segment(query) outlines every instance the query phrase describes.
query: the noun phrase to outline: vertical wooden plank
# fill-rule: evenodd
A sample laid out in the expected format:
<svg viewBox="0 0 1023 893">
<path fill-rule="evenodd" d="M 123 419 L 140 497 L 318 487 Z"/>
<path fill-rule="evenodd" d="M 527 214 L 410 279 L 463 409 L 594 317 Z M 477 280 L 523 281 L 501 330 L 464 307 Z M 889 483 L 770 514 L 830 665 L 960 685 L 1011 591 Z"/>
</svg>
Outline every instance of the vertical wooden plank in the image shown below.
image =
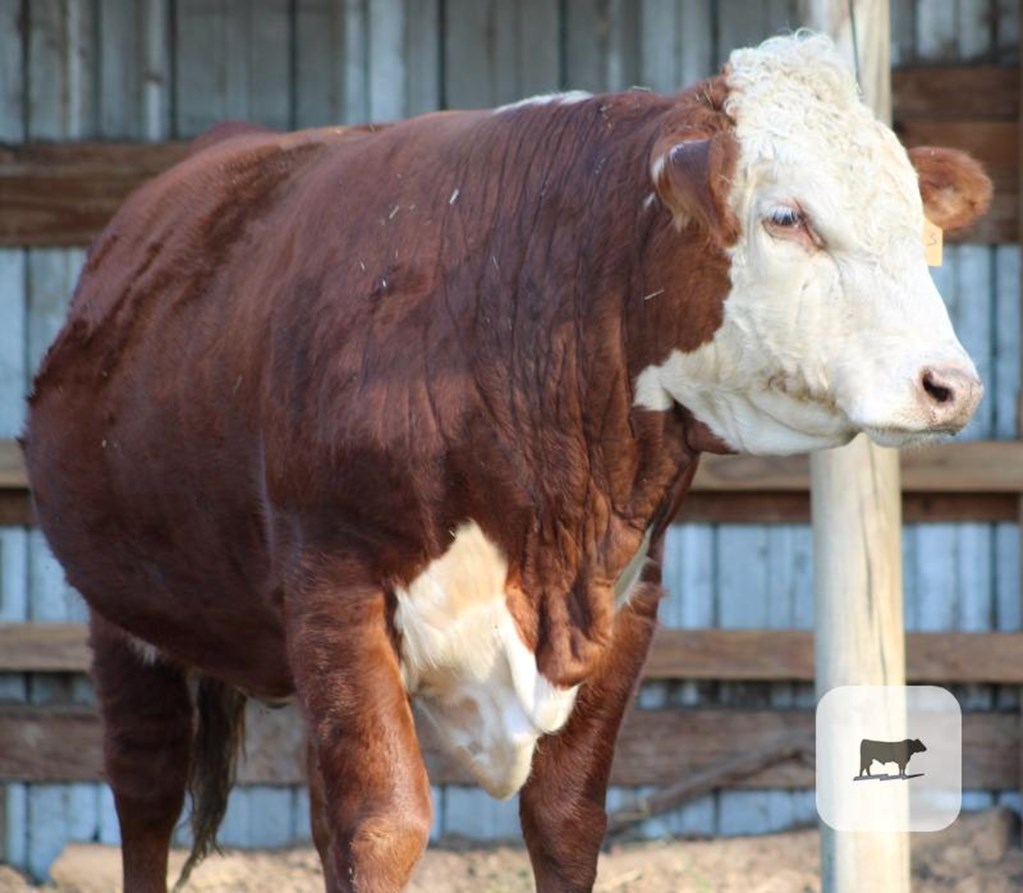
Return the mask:
<svg viewBox="0 0 1023 893">
<path fill-rule="evenodd" d="M 494 0 L 447 0 L 445 7 L 445 54 L 444 77 L 446 102 L 449 108 L 484 108 L 502 104 L 518 99 L 518 86 L 515 69 L 516 49 L 516 12 L 514 6 Z"/>
<path fill-rule="evenodd" d="M 959 436 L 965 439 L 984 439 L 994 435 L 994 408 L 998 401 L 998 381 L 994 375 L 994 338 L 993 325 L 995 305 L 994 250 L 987 245 L 960 245 L 953 254 L 955 261 L 952 271 L 955 285 L 949 301 L 950 313 L 956 332 L 988 387 L 987 399 L 983 401 L 970 425 Z M 993 529 L 987 524 L 965 523 L 955 525 L 955 592 L 951 593 L 955 615 L 950 623 L 951 628 L 978 631 L 991 629 L 995 611 L 993 601 Z M 984 684 L 958 687 L 957 695 L 964 710 L 987 710 L 993 707 L 993 688 Z M 963 17 L 971 4 L 960 6 L 960 55 L 963 56 L 963 41 L 969 39 Z M 986 52 L 991 42 L 986 34 L 979 50 L 971 50 L 971 55 Z M 940 592 L 923 591 L 922 596 L 929 600 L 940 597 Z M 976 804 L 983 802 L 984 798 L 975 799 Z"/>
<path fill-rule="evenodd" d="M 621 90 L 641 81 L 639 63 L 638 0 L 576 0 L 566 5 L 566 54 L 565 58 L 566 84 L 569 88 L 596 91 Z"/>
<path fill-rule="evenodd" d="M 228 28 L 229 56 L 238 59 L 238 80 L 229 81 L 229 96 L 237 97 L 237 106 L 229 105 L 229 111 L 236 107 L 242 112 L 241 117 L 282 131 L 290 127 L 291 23 L 288 0 L 235 0 L 230 12 L 232 22 L 244 22 L 248 27 Z"/>
<path fill-rule="evenodd" d="M 405 0 L 375 0 L 369 7 L 369 108 L 370 120 L 380 122 L 398 120 L 404 116 L 406 105 L 406 72 L 404 58 L 405 16 Z"/>
<path fill-rule="evenodd" d="M 27 565 L 27 531 L 21 528 L 0 528 L 0 622 L 7 623 L 21 622 L 28 619 Z M 0 681 L 0 696 L 6 697 L 12 693 L 8 686 Z"/>
<path fill-rule="evenodd" d="M 79 249 L 32 249 L 28 257 L 28 287 L 29 291 L 27 333 L 28 366 L 32 372 L 37 369 L 46 351 L 63 324 L 79 272 L 84 260 L 85 252 Z"/>
<path fill-rule="evenodd" d="M 0 3 L 0 142 L 17 142 L 24 139 L 25 100 L 24 63 L 24 44 L 20 18 L 22 4 L 15 2 Z"/>
<path fill-rule="evenodd" d="M 288 0 L 220 0 L 211 4 L 197 0 L 178 0 L 176 7 L 175 32 L 176 111 L 175 130 L 180 137 L 194 136 L 225 118 L 249 120 L 277 129 L 287 129 L 290 123 L 291 69 L 291 20 Z"/>
<path fill-rule="evenodd" d="M 997 0 L 959 0 L 958 16 L 957 57 L 961 62 L 984 61 L 994 56 L 995 20 L 997 9 Z"/>
<path fill-rule="evenodd" d="M 254 20 L 258 12 L 258 7 L 248 4 L 243 0 L 219 0 L 221 11 L 220 33 L 222 41 L 219 50 L 221 84 L 220 101 L 223 116 L 230 119 L 251 120 L 255 118 L 250 107 L 248 39 L 252 32 Z"/>
<path fill-rule="evenodd" d="M 560 35 L 561 31 L 560 4 L 547 0 L 521 0 L 517 5 L 517 40 L 515 66 L 516 70 L 516 98 L 548 93 L 559 89 L 561 61 Z"/>
<path fill-rule="evenodd" d="M 976 365 L 981 378 L 987 384 L 987 392 L 970 424 L 957 437 L 961 439 L 983 439 L 994 435 L 994 409 L 999 400 L 998 389 L 1002 382 L 994 375 L 995 367 L 993 322 L 995 318 L 994 250 L 991 246 L 963 244 L 957 247 L 952 274 L 955 280 L 950 302 L 950 314 L 957 335 Z"/>
<path fill-rule="evenodd" d="M 96 59 L 94 5 L 86 0 L 73 0 L 63 3 L 58 0 L 37 0 L 28 5 L 29 22 L 28 79 L 28 137 L 35 139 L 84 139 L 97 133 L 94 84 Z"/>
<path fill-rule="evenodd" d="M 979 632 L 992 630 L 995 612 L 991 596 L 994 580 L 992 527 L 983 523 L 964 523 L 959 525 L 955 577 L 958 590 L 958 615 L 953 628 L 965 631 Z"/>
<path fill-rule="evenodd" d="M 707 628 L 715 624 L 715 530 L 709 525 L 687 524 L 670 527 L 666 538 L 663 578 L 668 594 L 659 607 L 659 620 L 664 627 Z M 639 829 L 640 835 L 651 839 L 667 835 L 710 835 L 714 833 L 717 817 L 716 795 L 709 794 L 674 810 L 662 817 L 644 822 Z M 690 681 L 665 682 L 648 694 L 646 684 L 641 691 L 640 704 L 647 708 L 674 706 L 696 706 L 704 697 L 698 684 Z M 635 799 L 635 794 L 646 792 L 622 788 L 616 789 L 615 798 L 624 807 Z"/>
<path fill-rule="evenodd" d="M 676 0 L 641 0 L 639 7 L 640 31 L 639 77 L 642 84 L 657 92 L 668 93 L 675 91 L 679 86 L 679 50 L 680 24 L 678 20 L 679 6 Z"/>
<path fill-rule="evenodd" d="M 328 0 L 298 0 L 296 12 L 296 42 L 298 50 L 295 62 L 295 125 L 300 128 L 337 124 L 343 120 L 345 59 L 344 48 L 344 5 Z"/>
<path fill-rule="evenodd" d="M 916 55 L 918 61 L 949 61 L 956 57 L 958 21 L 957 12 L 957 0 L 917 0 L 915 20 L 916 28 Z"/>
<path fill-rule="evenodd" d="M 997 7 L 996 30 L 996 40 L 997 54 L 996 61 L 1000 64 L 1018 64 L 1020 59 L 1020 33 L 1019 29 L 1020 19 L 1020 12 L 1018 0 L 998 0 Z"/>
<path fill-rule="evenodd" d="M 715 611 L 715 533 L 710 525 L 696 524 L 672 525 L 666 535 L 663 583 L 668 592 L 659 609 L 659 619 L 667 627 L 701 628 L 714 625 Z"/>
<path fill-rule="evenodd" d="M 224 33 L 226 25 L 222 2 L 207 3 L 202 0 L 177 0 L 175 21 L 175 92 L 176 96 L 175 119 L 173 123 L 174 135 L 179 138 L 189 138 L 202 132 L 226 115 L 224 96 L 226 89 L 226 74 L 223 61 L 223 49 L 226 39 Z"/>
<path fill-rule="evenodd" d="M 577 0 L 565 6 L 566 17 L 565 28 L 566 37 L 564 67 L 566 75 L 566 88 L 594 91 L 606 89 L 603 65 L 602 35 L 606 34 L 608 27 L 606 2 L 599 0 Z"/>
<path fill-rule="evenodd" d="M 907 66 L 913 64 L 916 60 L 916 45 L 915 0 L 891 0 L 891 31 L 892 63 L 893 67 Z"/>
<path fill-rule="evenodd" d="M 527 0 L 519 4 L 508 4 L 493 0 L 447 0 L 444 5 L 443 39 L 444 43 L 444 100 L 448 108 L 479 108 L 497 106 L 531 95 L 553 91 L 559 87 L 560 62 L 559 47 L 560 19 L 559 5 L 537 0 Z"/>
<path fill-rule="evenodd" d="M 25 344 L 27 330 L 25 286 L 26 282 L 26 257 L 24 251 L 17 249 L 2 249 L 0 253 L 0 315 L 4 323 L 0 328 L 0 437 L 11 438 L 20 433 L 24 420 L 24 400 L 28 377 L 27 359 Z"/>
<path fill-rule="evenodd" d="M 144 140 L 159 141 L 169 138 L 171 131 L 171 36 L 173 28 L 170 18 L 170 0 L 142 0 L 142 23 L 143 57 L 145 76 L 142 91 L 142 107 L 144 122 L 141 131 Z"/>
<path fill-rule="evenodd" d="M 405 72 L 405 103 L 403 115 L 412 116 L 439 109 L 441 104 L 441 84 L 440 51 L 441 41 L 439 0 L 405 0 L 404 15 L 405 30 L 404 34 L 403 57 Z M 541 68 L 545 61 L 541 46 L 537 46 L 537 61 Z"/>
<path fill-rule="evenodd" d="M 922 525 L 917 532 L 918 544 L 918 559 L 917 574 L 920 597 L 917 612 L 917 629 L 921 631 L 941 631 L 955 628 L 958 611 L 958 589 L 956 575 L 958 560 L 958 534 L 957 525 L 949 523 Z"/>
<path fill-rule="evenodd" d="M 502 802 L 494 799 L 478 787 L 451 785 L 446 788 L 444 810 L 444 834 L 456 835 L 469 840 L 493 842 L 505 840 L 510 841 L 521 839 L 518 815 L 518 796 Z"/>
<path fill-rule="evenodd" d="M 958 611 L 958 589 L 955 576 L 959 552 L 956 524 L 908 524 L 903 535 L 912 542 L 908 577 L 912 577 L 915 585 L 905 593 L 908 604 L 906 613 L 913 630 L 932 631 L 955 628 Z M 930 268 L 932 278 L 954 322 L 959 308 L 959 254 L 962 246 L 952 245 L 946 247 L 942 266 Z M 938 26 L 931 22 L 927 40 L 918 39 L 921 54 L 932 54 L 940 43 Z M 954 16 L 947 10 L 949 17 L 940 21 L 943 28 L 950 29 L 954 23 Z M 928 20 L 918 27 L 928 26 Z"/>
<path fill-rule="evenodd" d="M 368 0 L 344 0 L 345 19 L 344 38 L 344 79 L 345 89 L 343 109 L 344 113 L 343 121 L 347 123 L 365 122 L 369 120 L 368 55 L 369 32 L 368 27 Z"/>
<path fill-rule="evenodd" d="M 717 530 L 718 616 L 719 625 L 724 628 L 763 628 L 773 625 L 788 625 L 789 601 L 779 592 L 771 570 L 789 564 L 789 555 L 772 554 L 772 529 L 763 525 L 720 525 Z M 768 830 L 772 826 L 768 818 L 787 812 L 788 792 L 723 790 L 717 796 L 717 833 L 727 836 Z M 719 702 L 723 705 L 770 706 L 778 696 L 784 702 L 786 694 L 783 686 L 777 689 L 781 694 L 775 695 L 771 686 L 728 682 L 719 686 Z"/>
<path fill-rule="evenodd" d="M 624 90 L 640 83 L 639 68 L 638 0 L 609 0 L 608 19 L 609 17 L 608 52 L 606 75 L 606 89 L 615 90 Z"/>
<path fill-rule="evenodd" d="M 905 628 L 909 631 L 916 631 L 919 627 L 918 612 L 918 583 L 916 575 L 917 561 L 917 531 L 918 525 L 904 525 L 902 533 L 902 544 L 904 607 L 904 618 Z"/>
<path fill-rule="evenodd" d="M 432 818 L 429 839 L 431 843 L 437 842 L 440 838 L 443 832 L 443 814 L 445 791 L 443 787 L 435 785 L 431 785 L 430 792 L 431 798 Z"/>
<path fill-rule="evenodd" d="M 721 628 L 760 628 L 767 625 L 769 608 L 768 529 L 765 525 L 723 524 L 717 528 L 718 572 L 718 620 Z"/>
<path fill-rule="evenodd" d="M 709 0 L 681 0 L 680 5 L 679 76 L 679 87 L 685 88 L 699 80 L 712 74 L 719 68 L 714 40 L 714 4 Z"/>
<path fill-rule="evenodd" d="M 71 839 L 71 820 L 70 785 L 33 785 L 29 787 L 28 821 L 29 834 L 26 867 L 33 878 L 41 881 L 48 880 L 50 866 L 63 848 Z"/>
<path fill-rule="evenodd" d="M 37 368 L 45 352 L 62 325 L 84 254 L 81 250 L 49 249 L 32 249 L 28 259 L 29 307 L 27 338 L 28 363 L 32 370 Z M 86 613 L 79 596 L 66 584 L 63 570 L 51 553 L 41 532 L 37 528 L 28 535 L 29 616 L 33 621 L 48 622 L 84 621 Z M 36 691 L 55 686 L 54 690 L 65 690 L 57 679 L 41 678 L 36 681 Z"/>
<path fill-rule="evenodd" d="M 234 787 L 229 795 L 228 806 L 218 833 L 218 840 L 222 846 L 231 847 L 245 847 L 252 822 L 250 811 L 251 803 L 251 789 L 246 787 Z"/>
<path fill-rule="evenodd" d="M 99 797 L 97 841 L 102 844 L 112 846 L 120 846 L 121 842 L 120 828 L 112 791 L 108 784 L 100 785 Z"/>
<path fill-rule="evenodd" d="M 1023 628 L 1023 610 L 1020 605 L 1023 598 L 1020 585 L 1021 563 L 1019 543 L 1020 530 L 1017 524 L 1002 523 L 995 526 L 995 570 L 994 574 L 996 627 L 1001 631 L 1017 631 Z"/>
<path fill-rule="evenodd" d="M 757 45 L 769 35 L 766 19 L 766 0 L 754 0 L 750 3 L 743 0 L 721 0 L 717 5 L 718 17 L 718 43 L 716 57 L 718 66 L 722 66 L 733 49 Z"/>
<path fill-rule="evenodd" d="M 312 842 L 310 803 L 309 791 L 307 787 L 296 787 L 292 789 L 293 799 L 291 810 L 292 814 L 292 842 L 297 845 Z"/>
<path fill-rule="evenodd" d="M 99 0 L 97 29 L 99 36 L 97 75 L 98 117 L 98 134 L 107 139 L 156 141 L 166 139 L 170 131 L 170 35 L 169 0 Z"/>
<path fill-rule="evenodd" d="M 765 38 L 794 31 L 800 24 L 799 19 L 798 0 L 766 0 L 764 18 Z"/>
<path fill-rule="evenodd" d="M 99 62 L 99 129 L 107 137 L 126 140 L 141 138 L 143 121 L 140 112 L 146 72 L 142 64 L 142 48 L 139 43 L 142 11 L 138 4 L 129 0 L 98 0 Z"/>
<path fill-rule="evenodd" d="M 3 851 L 3 861 L 12 866 L 24 870 L 28 865 L 28 787 L 25 783 L 9 782 L 4 787 L 2 793 L 4 804 L 3 814 L 4 818 L 4 838 L 1 844 Z"/>
<path fill-rule="evenodd" d="M 998 323 L 994 326 L 993 413 L 993 436 L 1000 438 L 1015 438 L 1020 431 L 1020 383 L 1022 374 L 1020 364 L 1020 340 L 1022 332 L 1020 290 L 1020 247 L 1016 245 L 1006 245 L 995 248 L 995 298 L 994 317 Z"/>
<path fill-rule="evenodd" d="M 279 849 L 292 843 L 292 790 L 288 787 L 261 785 L 248 788 L 250 804 L 249 825 L 243 846 L 261 849 Z"/>
</svg>

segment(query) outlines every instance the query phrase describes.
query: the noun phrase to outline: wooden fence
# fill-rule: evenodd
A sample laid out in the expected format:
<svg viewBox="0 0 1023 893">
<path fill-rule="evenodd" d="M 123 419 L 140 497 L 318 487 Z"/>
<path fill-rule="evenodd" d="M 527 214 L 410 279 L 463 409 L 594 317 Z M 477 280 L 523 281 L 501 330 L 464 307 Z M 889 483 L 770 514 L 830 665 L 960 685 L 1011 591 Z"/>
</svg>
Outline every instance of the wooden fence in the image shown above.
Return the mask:
<svg viewBox="0 0 1023 893">
<path fill-rule="evenodd" d="M 764 751 L 796 732 L 812 733 L 813 711 L 696 708 L 688 710 L 633 710 L 624 724 L 611 781 L 622 786 L 663 786 L 735 761 L 744 753 Z M 799 630 L 661 629 L 645 669 L 646 680 L 773 682 L 812 681 L 814 664 L 812 633 Z M 957 512 L 1023 518 L 1023 441 L 979 441 L 933 446 L 902 454 L 904 497 L 926 516 L 965 497 Z M 0 778 L 21 781 L 96 781 L 102 778 L 101 742 L 98 716 L 91 709 L 0 706 Z M 910 633 L 907 642 L 907 676 L 910 683 L 1023 685 L 1023 633 Z M 732 496 L 772 501 L 794 496 L 805 502 L 808 476 L 806 456 L 779 458 L 706 456 L 693 487 L 695 497 L 714 501 Z M 966 716 L 964 731 L 964 786 L 996 791 L 1020 791 L 1021 714 L 977 713 Z M 0 673 L 87 673 L 89 657 L 84 626 L 63 624 L 0 624 Z M 253 784 L 296 784 L 304 780 L 301 722 L 291 709 L 270 712 L 250 710 L 248 747 L 240 780 Z M 813 785 L 812 769 L 803 761 L 789 758 L 728 780 L 733 787 L 804 788 Z M 30 522 L 24 470 L 15 444 L 7 442 L 0 449 L 0 505 L 18 504 Z M 468 776 L 439 752 L 428 729 L 422 729 L 424 748 L 433 784 L 468 784 Z M 749 517 L 752 502 L 742 506 L 742 517 Z"/>
</svg>

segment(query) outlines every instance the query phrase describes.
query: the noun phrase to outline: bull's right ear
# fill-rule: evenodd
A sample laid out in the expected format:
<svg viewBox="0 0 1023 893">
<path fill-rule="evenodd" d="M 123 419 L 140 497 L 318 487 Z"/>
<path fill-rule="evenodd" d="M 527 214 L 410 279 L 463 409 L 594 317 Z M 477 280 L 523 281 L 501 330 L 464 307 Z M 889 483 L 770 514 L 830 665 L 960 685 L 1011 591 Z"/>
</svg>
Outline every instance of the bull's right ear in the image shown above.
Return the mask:
<svg viewBox="0 0 1023 893">
<path fill-rule="evenodd" d="M 739 224 L 728 200 L 738 152 L 737 144 L 731 134 L 723 132 L 710 137 L 689 139 L 663 138 L 655 145 L 651 160 L 651 174 L 658 197 L 672 213 L 679 228 L 695 225 L 707 231 L 713 239 L 723 245 L 733 244 L 739 236 Z"/>
</svg>

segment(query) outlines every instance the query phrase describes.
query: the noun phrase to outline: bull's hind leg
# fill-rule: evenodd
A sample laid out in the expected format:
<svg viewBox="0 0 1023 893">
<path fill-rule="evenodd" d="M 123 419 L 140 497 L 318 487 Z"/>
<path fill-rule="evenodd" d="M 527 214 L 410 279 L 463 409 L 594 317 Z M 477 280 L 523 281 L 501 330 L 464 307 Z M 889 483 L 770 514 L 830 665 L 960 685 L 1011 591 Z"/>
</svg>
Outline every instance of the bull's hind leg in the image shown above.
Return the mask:
<svg viewBox="0 0 1023 893">
<path fill-rule="evenodd" d="M 183 805 L 189 770 L 192 729 L 192 707 L 184 672 L 166 663 L 151 660 L 122 632 L 93 613 L 90 626 L 93 651 L 93 671 L 103 720 L 105 768 L 114 796 L 121 831 L 124 890 L 134 893 L 165 893 L 169 845 L 172 832 Z"/>
<path fill-rule="evenodd" d="M 321 568 L 305 569 L 288 589 L 287 610 L 289 659 L 298 693 L 306 712 L 322 785 L 313 795 L 322 805 L 316 845 L 325 853 L 325 875 L 335 892 L 394 893 L 404 888 L 427 842 L 430 825 L 429 787 L 390 629 L 385 593 L 371 587 L 353 585 L 351 575 L 343 570 Z"/>
<path fill-rule="evenodd" d="M 662 589 L 654 582 L 640 583 L 630 602 L 615 618 L 612 641 L 603 664 L 581 687 L 574 711 L 563 730 L 539 741 L 530 777 L 520 796 L 520 819 L 533 867 L 537 893 L 581 893 L 592 890 L 596 876 L 597 860 L 606 829 L 605 799 L 615 743 L 622 716 L 641 671 L 656 622 L 656 610 Z"/>
<path fill-rule="evenodd" d="M 323 779 L 319 769 L 316 749 L 311 739 L 307 746 L 307 769 L 310 797 L 310 821 L 313 841 L 320 858 L 324 873 L 325 887 L 328 892 L 337 889 L 338 882 L 335 876 L 331 856 L 331 834 L 327 814 L 327 807 Z"/>
</svg>

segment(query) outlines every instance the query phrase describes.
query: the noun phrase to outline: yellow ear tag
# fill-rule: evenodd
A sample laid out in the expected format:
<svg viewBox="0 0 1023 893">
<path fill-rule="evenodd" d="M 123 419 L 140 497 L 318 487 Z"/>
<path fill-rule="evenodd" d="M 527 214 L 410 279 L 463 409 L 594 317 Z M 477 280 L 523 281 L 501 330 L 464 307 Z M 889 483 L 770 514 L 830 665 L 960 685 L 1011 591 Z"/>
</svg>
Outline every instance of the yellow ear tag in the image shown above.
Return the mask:
<svg viewBox="0 0 1023 893">
<path fill-rule="evenodd" d="M 942 265 L 943 230 L 925 217 L 924 222 L 923 239 L 925 258 L 929 266 L 938 267 Z"/>
</svg>

